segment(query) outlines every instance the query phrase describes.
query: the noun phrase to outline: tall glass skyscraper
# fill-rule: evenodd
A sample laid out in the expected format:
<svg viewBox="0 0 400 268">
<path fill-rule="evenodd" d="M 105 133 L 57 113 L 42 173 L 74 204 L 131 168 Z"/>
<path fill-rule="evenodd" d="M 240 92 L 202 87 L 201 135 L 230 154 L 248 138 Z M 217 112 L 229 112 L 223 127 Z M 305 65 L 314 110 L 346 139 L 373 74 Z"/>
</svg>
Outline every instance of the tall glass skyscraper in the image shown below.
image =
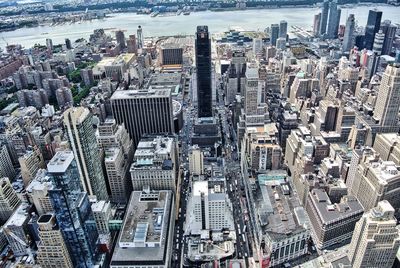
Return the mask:
<svg viewBox="0 0 400 268">
<path fill-rule="evenodd" d="M 55 215 L 68 250 L 74 267 L 81 268 L 86 268 L 93 267 L 97 253 L 96 248 L 96 242 L 98 238 L 98 234 L 90 203 L 87 195 L 83 190 L 76 161 L 74 159 L 74 155 L 72 151 L 58 151 L 47 166 L 49 176 L 54 185 L 53 189 L 49 191 L 49 196 L 55 211 Z"/>
<path fill-rule="evenodd" d="M 352 49 L 354 42 L 354 38 L 355 22 L 355 18 L 354 14 L 350 14 L 348 18 L 347 18 L 345 30 L 344 34 L 343 45 L 343 51 L 346 52 L 350 51 Z"/>
<path fill-rule="evenodd" d="M 272 46 L 276 46 L 276 42 L 279 36 L 279 25 L 277 24 L 271 24 L 270 33 L 270 41 Z"/>
<path fill-rule="evenodd" d="M 195 45 L 196 63 L 197 75 L 197 90 L 198 112 L 199 117 L 212 117 L 212 94 L 211 71 L 211 42 L 208 30 L 208 26 L 197 26 L 196 38 Z"/>
<path fill-rule="evenodd" d="M 323 35 L 326 33 L 327 27 L 328 18 L 329 10 L 329 1 L 327 0 L 325 0 L 323 3 L 322 7 L 320 23 L 319 35 Z"/>
<path fill-rule="evenodd" d="M 95 130 L 93 127 L 93 116 L 87 108 L 79 107 L 71 108 L 64 112 L 64 124 L 67 131 L 69 141 L 73 152 L 77 160 L 79 173 L 81 177 L 84 190 L 90 195 L 95 195 L 100 200 L 108 200 L 108 196 L 105 178 L 102 169 L 98 145 L 95 134 Z"/>
<path fill-rule="evenodd" d="M 335 0 L 329 3 L 329 18 L 327 28 L 327 33 L 326 31 L 327 37 L 332 39 L 337 38 L 338 33 L 338 29 L 340 20 L 341 10 L 337 8 L 337 1 Z"/>
<path fill-rule="evenodd" d="M 370 50 L 372 50 L 375 37 L 375 34 L 379 31 L 381 22 L 382 15 L 382 11 L 373 10 L 369 10 L 369 13 L 366 27 L 365 32 L 365 37 L 364 41 L 365 43 L 364 47 Z"/>
</svg>

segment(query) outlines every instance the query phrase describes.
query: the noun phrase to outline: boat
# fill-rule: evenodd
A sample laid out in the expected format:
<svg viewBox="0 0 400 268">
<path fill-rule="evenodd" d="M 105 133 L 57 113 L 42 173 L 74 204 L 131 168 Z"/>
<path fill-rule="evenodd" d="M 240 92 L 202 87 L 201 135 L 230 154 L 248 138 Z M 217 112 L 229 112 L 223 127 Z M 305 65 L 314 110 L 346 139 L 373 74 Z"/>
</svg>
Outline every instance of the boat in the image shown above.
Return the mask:
<svg viewBox="0 0 400 268">
<path fill-rule="evenodd" d="M 178 17 L 182 12 L 182 10 L 178 10 L 176 14 Z"/>
<path fill-rule="evenodd" d="M 160 13 L 157 11 L 154 12 L 150 14 L 151 17 L 155 17 Z"/>
<path fill-rule="evenodd" d="M 183 15 L 190 15 L 190 11 L 185 11 L 184 10 Z"/>
</svg>

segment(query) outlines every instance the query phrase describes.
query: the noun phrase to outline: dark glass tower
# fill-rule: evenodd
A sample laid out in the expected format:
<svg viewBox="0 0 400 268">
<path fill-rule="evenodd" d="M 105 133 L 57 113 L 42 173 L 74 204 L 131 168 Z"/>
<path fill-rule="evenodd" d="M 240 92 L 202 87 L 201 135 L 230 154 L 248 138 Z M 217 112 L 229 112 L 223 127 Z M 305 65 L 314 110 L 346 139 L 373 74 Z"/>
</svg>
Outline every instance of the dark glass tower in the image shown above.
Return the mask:
<svg viewBox="0 0 400 268">
<path fill-rule="evenodd" d="M 322 5 L 321 17 L 320 22 L 320 26 L 319 33 L 321 36 L 325 34 L 327 29 L 328 16 L 329 12 L 329 1 L 327 0 L 325 0 Z"/>
<path fill-rule="evenodd" d="M 364 47 L 370 50 L 372 50 L 375 37 L 375 34 L 379 31 L 381 22 L 382 15 L 382 11 L 373 10 L 369 10 L 369 13 L 366 27 L 365 32 L 365 43 Z"/>
<path fill-rule="evenodd" d="M 198 117 L 212 117 L 212 94 L 211 71 L 211 42 L 208 30 L 208 26 L 198 26 L 197 28 L 195 46 L 196 59 L 197 77 L 197 89 L 198 111 Z"/>
</svg>

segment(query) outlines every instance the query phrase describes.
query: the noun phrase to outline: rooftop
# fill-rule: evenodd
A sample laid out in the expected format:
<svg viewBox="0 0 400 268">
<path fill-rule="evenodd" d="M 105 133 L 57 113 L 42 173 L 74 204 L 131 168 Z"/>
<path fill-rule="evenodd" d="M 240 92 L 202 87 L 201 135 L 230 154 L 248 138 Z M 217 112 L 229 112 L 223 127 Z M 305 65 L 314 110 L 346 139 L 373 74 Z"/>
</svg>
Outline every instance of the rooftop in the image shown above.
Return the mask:
<svg viewBox="0 0 400 268">
<path fill-rule="evenodd" d="M 138 90 L 119 90 L 115 91 L 110 100 L 127 99 L 135 99 L 150 98 L 154 98 L 169 97 L 171 94 L 171 90 L 167 88 L 162 88 L 158 89 Z"/>
<path fill-rule="evenodd" d="M 67 170 L 74 158 L 73 152 L 71 151 L 58 151 L 50 161 L 47 166 L 48 172 L 53 173 L 63 173 Z"/>
<path fill-rule="evenodd" d="M 131 196 L 125 216 L 123 225 L 112 257 L 111 264 L 118 265 L 132 265 L 137 264 L 146 265 L 146 262 L 161 262 L 165 259 L 166 248 L 171 241 L 168 241 L 168 234 L 170 230 L 171 217 L 170 213 L 173 206 L 173 202 L 172 191 L 162 191 L 146 192 L 136 191 L 132 192 Z"/>
</svg>

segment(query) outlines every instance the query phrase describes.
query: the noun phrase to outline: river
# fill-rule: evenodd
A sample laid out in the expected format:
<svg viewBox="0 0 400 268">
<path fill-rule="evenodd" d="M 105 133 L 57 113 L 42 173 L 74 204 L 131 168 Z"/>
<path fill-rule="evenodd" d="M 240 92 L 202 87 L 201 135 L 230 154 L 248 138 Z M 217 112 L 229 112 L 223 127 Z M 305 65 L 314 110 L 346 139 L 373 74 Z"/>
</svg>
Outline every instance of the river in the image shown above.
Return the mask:
<svg viewBox="0 0 400 268">
<path fill-rule="evenodd" d="M 99 28 L 114 28 L 127 30 L 126 35 L 135 33 L 138 25 L 142 26 L 144 36 L 157 36 L 183 34 L 194 34 L 197 25 L 208 25 L 211 32 L 222 32 L 233 26 L 237 26 L 246 30 L 262 30 L 274 23 L 279 23 L 280 20 L 286 20 L 289 25 L 289 31 L 291 25 L 295 25 L 303 27 L 311 28 L 314 14 L 319 13 L 319 8 L 313 7 L 305 8 L 291 8 L 259 9 L 217 12 L 208 11 L 200 12 L 193 12 L 188 16 L 181 15 L 179 16 L 151 17 L 148 15 L 140 15 L 133 13 L 116 13 L 107 18 L 100 20 L 86 21 L 79 23 L 54 26 L 40 26 L 32 28 L 24 28 L 9 32 L 4 32 L 0 33 L 0 47 L 4 49 L 6 41 L 10 44 L 20 44 L 27 48 L 32 46 L 37 43 L 45 44 L 45 38 L 51 38 L 54 44 L 62 43 L 66 37 L 73 41 L 82 37 L 88 39 L 93 30 Z M 341 24 L 345 24 L 348 14 L 354 13 L 359 26 L 360 25 L 365 25 L 367 20 L 368 10 L 376 6 L 359 5 L 349 8 L 342 8 Z M 378 5 L 378 9 L 383 11 L 383 20 L 388 19 L 395 23 L 399 23 L 400 7 L 396 7 L 388 5 Z"/>
</svg>

